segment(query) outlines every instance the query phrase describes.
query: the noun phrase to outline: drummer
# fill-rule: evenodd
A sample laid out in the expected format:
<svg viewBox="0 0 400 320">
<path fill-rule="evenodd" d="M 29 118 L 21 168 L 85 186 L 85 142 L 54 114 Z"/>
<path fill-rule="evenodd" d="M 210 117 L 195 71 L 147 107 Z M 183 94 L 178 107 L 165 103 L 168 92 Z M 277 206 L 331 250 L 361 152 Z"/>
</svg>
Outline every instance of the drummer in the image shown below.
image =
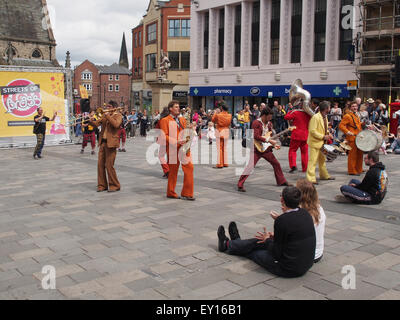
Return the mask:
<svg viewBox="0 0 400 320">
<path fill-rule="evenodd" d="M 339 129 L 344 133 L 346 137 L 347 143 L 351 148 L 348 155 L 348 175 L 354 175 L 359 176 L 363 171 L 363 151 L 357 148 L 355 141 L 358 134 L 362 131 L 365 126 L 365 123 L 362 123 L 357 112 L 358 110 L 358 105 L 356 101 L 353 101 L 350 106 L 350 112 L 344 115 L 342 120 L 339 125 Z"/>
</svg>

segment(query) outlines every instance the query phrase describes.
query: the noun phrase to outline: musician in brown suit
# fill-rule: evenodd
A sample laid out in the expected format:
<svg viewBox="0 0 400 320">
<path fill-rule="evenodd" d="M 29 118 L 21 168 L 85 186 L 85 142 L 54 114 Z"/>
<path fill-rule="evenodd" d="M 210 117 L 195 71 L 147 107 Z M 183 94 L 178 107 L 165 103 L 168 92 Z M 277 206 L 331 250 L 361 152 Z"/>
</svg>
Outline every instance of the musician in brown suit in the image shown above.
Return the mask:
<svg viewBox="0 0 400 320">
<path fill-rule="evenodd" d="M 122 123 L 122 115 L 118 112 L 113 111 L 109 112 L 105 112 L 103 117 L 96 121 L 92 121 L 91 124 L 97 127 L 101 125 L 101 129 L 99 141 L 98 168 L 98 185 L 97 192 L 104 192 L 102 191 L 114 192 L 119 191 L 121 187 L 114 167 L 116 156 L 116 151 L 120 145 L 120 141 L 118 133 L 120 127 Z M 116 109 L 118 106 L 116 102 L 110 101 L 107 109 Z M 108 181 L 106 180 L 108 175 Z"/>
</svg>

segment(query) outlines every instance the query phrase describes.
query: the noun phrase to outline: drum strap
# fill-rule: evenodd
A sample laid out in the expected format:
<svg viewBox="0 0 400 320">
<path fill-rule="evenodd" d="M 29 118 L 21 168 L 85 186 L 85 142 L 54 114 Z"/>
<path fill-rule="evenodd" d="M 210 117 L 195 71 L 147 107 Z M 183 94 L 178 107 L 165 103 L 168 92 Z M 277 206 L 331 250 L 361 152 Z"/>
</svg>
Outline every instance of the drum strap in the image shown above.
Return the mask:
<svg viewBox="0 0 400 320">
<path fill-rule="evenodd" d="M 354 127 L 354 129 L 358 129 L 358 128 L 355 122 L 354 116 L 355 115 L 351 113 L 350 115 L 353 121 L 354 125 L 353 129 Z"/>
</svg>

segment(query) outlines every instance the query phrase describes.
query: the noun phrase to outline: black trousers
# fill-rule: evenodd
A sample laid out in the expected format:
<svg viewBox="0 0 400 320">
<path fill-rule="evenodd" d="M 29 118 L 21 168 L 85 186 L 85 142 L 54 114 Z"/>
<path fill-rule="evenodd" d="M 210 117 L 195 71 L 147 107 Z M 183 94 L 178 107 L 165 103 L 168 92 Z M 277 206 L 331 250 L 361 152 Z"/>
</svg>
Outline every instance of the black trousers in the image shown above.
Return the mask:
<svg viewBox="0 0 400 320">
<path fill-rule="evenodd" d="M 291 278 L 300 276 L 288 272 L 282 268 L 279 262 L 277 262 L 270 251 L 272 247 L 272 240 L 268 240 L 264 243 L 261 244 L 257 243 L 260 240 L 254 238 L 254 239 L 243 240 L 239 239 L 235 240 L 229 240 L 228 247 L 226 252 L 231 255 L 243 256 L 253 261 L 259 265 L 263 267 L 268 271 L 280 277 Z"/>
</svg>

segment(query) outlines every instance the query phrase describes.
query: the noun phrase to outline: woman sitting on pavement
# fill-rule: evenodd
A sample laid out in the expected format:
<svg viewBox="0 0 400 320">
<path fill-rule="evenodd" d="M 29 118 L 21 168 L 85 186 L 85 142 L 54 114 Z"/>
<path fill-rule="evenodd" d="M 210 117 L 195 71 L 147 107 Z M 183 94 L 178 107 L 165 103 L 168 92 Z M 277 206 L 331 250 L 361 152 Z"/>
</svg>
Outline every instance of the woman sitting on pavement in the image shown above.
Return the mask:
<svg viewBox="0 0 400 320">
<path fill-rule="evenodd" d="M 319 262 L 322 258 L 324 249 L 324 236 L 325 230 L 326 216 L 324 210 L 320 204 L 317 191 L 315 187 L 312 183 L 305 179 L 302 179 L 297 181 L 296 187 L 300 190 L 302 195 L 300 203 L 300 207 L 308 211 L 313 219 L 315 229 L 316 237 L 316 248 L 314 262 L 315 263 Z"/>
</svg>

